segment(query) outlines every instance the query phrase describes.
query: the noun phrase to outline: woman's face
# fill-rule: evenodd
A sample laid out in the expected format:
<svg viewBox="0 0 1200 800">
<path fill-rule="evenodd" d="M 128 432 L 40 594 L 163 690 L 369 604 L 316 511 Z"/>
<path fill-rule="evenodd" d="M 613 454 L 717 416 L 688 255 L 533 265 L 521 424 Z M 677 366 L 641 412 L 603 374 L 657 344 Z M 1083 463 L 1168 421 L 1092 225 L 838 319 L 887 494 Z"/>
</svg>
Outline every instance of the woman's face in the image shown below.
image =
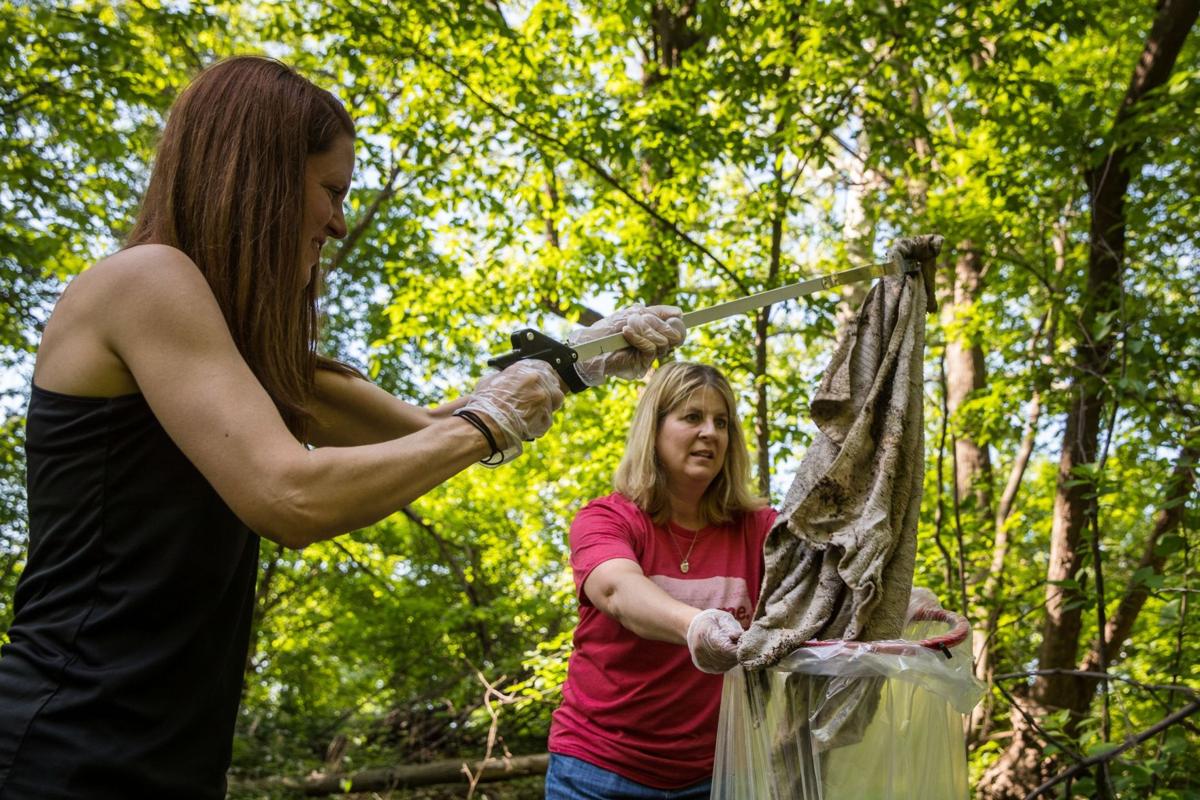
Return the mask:
<svg viewBox="0 0 1200 800">
<path fill-rule="evenodd" d="M 666 475 L 669 487 L 676 490 L 690 488 L 703 491 L 719 473 L 724 463 L 729 437 L 729 415 L 724 399 L 714 388 L 705 386 L 668 413 L 660 424 L 656 440 L 656 455 Z"/>
<path fill-rule="evenodd" d="M 350 184 L 355 163 L 354 140 L 348 136 L 339 136 L 325 152 L 307 156 L 304 183 L 304 212 L 301 229 L 300 251 L 303 264 L 306 286 L 313 279 L 319 260 L 321 247 L 329 237 L 340 239 L 347 234 L 343 206 Z"/>
</svg>

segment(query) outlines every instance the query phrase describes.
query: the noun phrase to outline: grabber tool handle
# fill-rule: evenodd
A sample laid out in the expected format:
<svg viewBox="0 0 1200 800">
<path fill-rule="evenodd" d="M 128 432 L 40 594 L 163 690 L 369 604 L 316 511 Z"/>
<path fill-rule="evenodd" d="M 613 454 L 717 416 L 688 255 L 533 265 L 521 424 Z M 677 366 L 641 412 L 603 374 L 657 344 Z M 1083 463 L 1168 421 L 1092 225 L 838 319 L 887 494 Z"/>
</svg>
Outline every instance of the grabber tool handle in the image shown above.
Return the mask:
<svg viewBox="0 0 1200 800">
<path fill-rule="evenodd" d="M 511 333 L 512 351 L 489 359 L 487 363 L 494 368 L 501 370 L 521 360 L 537 359 L 549 363 L 572 393 L 580 392 L 589 388 L 580 376 L 575 367 L 578 356 L 574 349 L 536 330 L 529 328 L 523 328 Z"/>
</svg>

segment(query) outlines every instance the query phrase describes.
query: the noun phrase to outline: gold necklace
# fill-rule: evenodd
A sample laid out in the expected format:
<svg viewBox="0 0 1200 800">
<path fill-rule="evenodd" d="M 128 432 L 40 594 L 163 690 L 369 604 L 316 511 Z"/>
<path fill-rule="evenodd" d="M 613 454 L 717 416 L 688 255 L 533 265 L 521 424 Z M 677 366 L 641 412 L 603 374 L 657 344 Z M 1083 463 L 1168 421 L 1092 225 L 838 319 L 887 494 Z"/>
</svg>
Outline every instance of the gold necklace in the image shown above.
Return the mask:
<svg viewBox="0 0 1200 800">
<path fill-rule="evenodd" d="M 686 574 L 689 570 L 690 566 L 689 560 L 696 543 L 702 532 L 696 531 L 692 539 L 686 555 L 683 554 L 675 541 L 676 534 L 671 528 L 671 524 L 669 521 L 666 528 L 671 542 L 676 554 L 680 556 L 681 560 L 679 566 L 681 572 Z"/>
</svg>

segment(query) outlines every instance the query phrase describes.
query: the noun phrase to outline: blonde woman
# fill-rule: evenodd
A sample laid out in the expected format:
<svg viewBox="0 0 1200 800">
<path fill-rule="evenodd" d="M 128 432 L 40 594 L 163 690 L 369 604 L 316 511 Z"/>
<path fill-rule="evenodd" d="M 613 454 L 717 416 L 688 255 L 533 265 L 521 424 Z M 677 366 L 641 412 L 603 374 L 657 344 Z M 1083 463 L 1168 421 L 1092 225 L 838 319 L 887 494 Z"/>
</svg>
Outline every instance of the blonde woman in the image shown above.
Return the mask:
<svg viewBox="0 0 1200 800">
<path fill-rule="evenodd" d="M 612 494 L 591 501 L 576 517 L 570 531 L 571 560 L 581 608 L 562 703 L 551 722 L 546 797 L 551 800 L 709 797 L 723 671 L 735 666 L 737 640 L 751 621 L 763 573 L 762 547 L 776 514 L 748 489 L 749 458 L 730 385 L 719 371 L 706 365 L 676 362 L 661 367 L 650 380 L 638 404 Z"/>
</svg>

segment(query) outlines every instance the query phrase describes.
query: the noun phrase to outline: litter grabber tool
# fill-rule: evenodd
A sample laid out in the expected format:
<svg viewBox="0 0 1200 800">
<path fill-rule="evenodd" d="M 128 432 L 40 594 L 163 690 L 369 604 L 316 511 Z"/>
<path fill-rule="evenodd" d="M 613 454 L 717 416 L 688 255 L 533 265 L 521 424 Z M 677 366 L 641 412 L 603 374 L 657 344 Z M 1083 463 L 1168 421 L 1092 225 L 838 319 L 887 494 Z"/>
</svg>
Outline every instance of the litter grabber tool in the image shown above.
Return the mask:
<svg viewBox="0 0 1200 800">
<path fill-rule="evenodd" d="M 688 329 L 722 319 L 747 313 L 768 305 L 813 294 L 818 291 L 880 277 L 913 273 L 921 271 L 921 262 L 894 250 L 890 261 L 858 267 L 804 280 L 683 314 L 681 318 Z M 571 392 L 579 392 L 589 388 L 577 371 L 576 364 L 602 354 L 624 349 L 629 346 L 621 332 L 571 346 L 534 329 L 523 328 L 511 333 L 512 351 L 490 358 L 487 363 L 500 370 L 520 360 L 535 359 L 544 361 L 552 366 Z"/>
</svg>

